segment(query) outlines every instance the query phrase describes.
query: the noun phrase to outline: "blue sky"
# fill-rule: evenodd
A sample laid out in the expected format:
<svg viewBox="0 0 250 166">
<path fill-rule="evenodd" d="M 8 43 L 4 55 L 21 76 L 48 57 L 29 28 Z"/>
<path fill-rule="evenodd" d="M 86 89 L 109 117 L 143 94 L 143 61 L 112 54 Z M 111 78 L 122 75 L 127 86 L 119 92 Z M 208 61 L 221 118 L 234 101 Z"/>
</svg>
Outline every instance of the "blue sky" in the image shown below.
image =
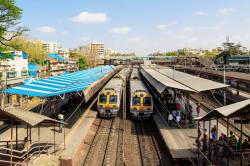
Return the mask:
<svg viewBox="0 0 250 166">
<path fill-rule="evenodd" d="M 50 41 L 55 41 L 65 47 L 74 48 L 92 41 L 103 42 L 106 47 L 123 52 L 135 52 L 140 55 L 144 55 L 158 51 L 169 51 L 184 47 L 203 48 L 211 48 L 220 46 L 228 34 L 232 41 L 239 42 L 250 48 L 250 14 L 249 12 L 250 0 L 153 0 L 58 0 L 18 0 L 17 4 L 23 11 L 22 24 L 26 26 L 31 30 L 27 34 L 32 38 Z"/>
</svg>

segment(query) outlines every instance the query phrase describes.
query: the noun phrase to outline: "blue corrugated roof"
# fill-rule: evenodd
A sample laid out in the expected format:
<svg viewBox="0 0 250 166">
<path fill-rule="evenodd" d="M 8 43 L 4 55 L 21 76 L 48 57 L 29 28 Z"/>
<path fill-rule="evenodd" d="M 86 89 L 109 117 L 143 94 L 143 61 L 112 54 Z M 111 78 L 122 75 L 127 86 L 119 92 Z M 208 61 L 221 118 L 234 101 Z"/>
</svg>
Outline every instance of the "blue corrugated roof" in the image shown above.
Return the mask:
<svg viewBox="0 0 250 166">
<path fill-rule="evenodd" d="M 28 63 L 28 70 L 31 71 L 39 71 L 39 68 L 36 64 L 32 63 Z"/>
<path fill-rule="evenodd" d="M 80 91 L 84 90 L 86 88 L 93 83 L 101 78 L 105 75 L 113 70 L 113 66 L 101 66 L 94 68 L 85 70 L 67 74 L 64 74 L 46 79 L 35 80 L 30 83 L 25 84 L 15 87 L 10 88 L 2 91 L 2 92 L 10 94 L 14 94 L 30 96 L 43 97 L 47 97 L 56 96 L 68 93 Z"/>
<path fill-rule="evenodd" d="M 54 53 L 51 53 L 47 55 L 50 57 L 56 59 L 60 61 L 62 61 L 66 60 L 59 55 Z"/>
</svg>

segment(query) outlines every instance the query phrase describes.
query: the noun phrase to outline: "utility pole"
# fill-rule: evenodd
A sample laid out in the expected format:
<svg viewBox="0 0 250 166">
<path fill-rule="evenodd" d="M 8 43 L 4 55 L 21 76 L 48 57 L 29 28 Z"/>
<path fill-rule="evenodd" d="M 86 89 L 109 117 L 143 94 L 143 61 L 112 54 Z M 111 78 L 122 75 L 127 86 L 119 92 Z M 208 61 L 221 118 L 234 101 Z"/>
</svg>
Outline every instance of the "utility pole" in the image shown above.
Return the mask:
<svg viewBox="0 0 250 166">
<path fill-rule="evenodd" d="M 223 65 L 223 81 L 226 86 L 226 76 L 225 65 Z M 223 98 L 224 96 L 224 107 L 226 104 L 226 90 L 224 89 L 223 94 L 224 92 Z"/>
</svg>

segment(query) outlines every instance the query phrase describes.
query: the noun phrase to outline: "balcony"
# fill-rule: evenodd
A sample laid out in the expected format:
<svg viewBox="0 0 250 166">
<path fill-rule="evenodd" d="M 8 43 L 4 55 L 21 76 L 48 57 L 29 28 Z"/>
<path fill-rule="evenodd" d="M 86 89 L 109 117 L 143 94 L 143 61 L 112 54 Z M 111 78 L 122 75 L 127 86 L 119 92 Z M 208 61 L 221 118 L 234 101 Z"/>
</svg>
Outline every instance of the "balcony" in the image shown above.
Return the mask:
<svg viewBox="0 0 250 166">
<path fill-rule="evenodd" d="M 16 78 L 17 76 L 17 72 L 15 71 L 9 71 L 11 72 L 7 72 L 7 78 Z"/>
<path fill-rule="evenodd" d="M 22 71 L 21 74 L 22 78 L 24 76 L 29 76 L 29 74 L 28 70 L 24 70 L 26 71 Z"/>
</svg>

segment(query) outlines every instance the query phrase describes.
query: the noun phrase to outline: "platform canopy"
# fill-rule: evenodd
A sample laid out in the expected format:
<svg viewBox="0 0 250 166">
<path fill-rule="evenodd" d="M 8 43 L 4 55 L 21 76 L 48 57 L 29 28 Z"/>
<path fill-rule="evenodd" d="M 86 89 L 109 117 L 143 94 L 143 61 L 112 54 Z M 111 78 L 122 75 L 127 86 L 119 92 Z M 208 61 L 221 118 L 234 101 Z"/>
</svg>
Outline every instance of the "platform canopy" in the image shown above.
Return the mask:
<svg viewBox="0 0 250 166">
<path fill-rule="evenodd" d="M 159 93 L 163 93 L 164 92 L 166 88 L 172 88 L 187 91 L 194 92 L 194 90 L 186 86 L 181 84 L 176 81 L 165 76 L 157 71 L 156 70 L 144 67 L 143 66 L 143 70 L 141 71 L 143 75 L 156 89 Z"/>
<path fill-rule="evenodd" d="M 242 101 L 232 104 L 218 108 L 214 109 L 216 110 L 211 111 L 204 115 L 199 117 L 195 118 L 195 120 L 200 120 L 205 121 L 210 119 L 221 118 L 225 118 L 238 117 L 243 116 L 243 118 L 248 118 L 250 114 L 250 99 L 249 99 Z"/>
<path fill-rule="evenodd" d="M 33 97 L 47 97 L 63 95 L 63 94 L 81 91 L 91 85 L 91 84 L 105 76 L 108 73 L 114 70 L 114 66 L 101 66 L 94 68 L 80 71 L 72 73 L 69 73 L 51 77 L 47 79 L 38 79 L 28 83 L 18 86 L 3 90 L 2 92 L 4 93 L 13 94 L 23 95 Z"/>
<path fill-rule="evenodd" d="M 0 108 L 0 121 L 4 121 L 4 122 L 8 123 L 12 122 L 13 124 L 17 124 L 21 123 L 30 125 L 31 126 L 35 126 L 42 123 L 64 123 L 59 121 L 48 117 L 40 114 L 29 111 L 10 110 L 1 110 Z"/>
<path fill-rule="evenodd" d="M 219 89 L 224 88 L 229 86 L 227 85 L 213 81 L 189 74 L 171 69 L 171 68 L 159 66 L 156 66 L 155 69 L 156 70 L 160 73 L 166 76 L 171 79 L 175 80 L 175 81 L 192 89 L 195 91 L 199 92 L 211 90 L 215 89 Z"/>
</svg>

